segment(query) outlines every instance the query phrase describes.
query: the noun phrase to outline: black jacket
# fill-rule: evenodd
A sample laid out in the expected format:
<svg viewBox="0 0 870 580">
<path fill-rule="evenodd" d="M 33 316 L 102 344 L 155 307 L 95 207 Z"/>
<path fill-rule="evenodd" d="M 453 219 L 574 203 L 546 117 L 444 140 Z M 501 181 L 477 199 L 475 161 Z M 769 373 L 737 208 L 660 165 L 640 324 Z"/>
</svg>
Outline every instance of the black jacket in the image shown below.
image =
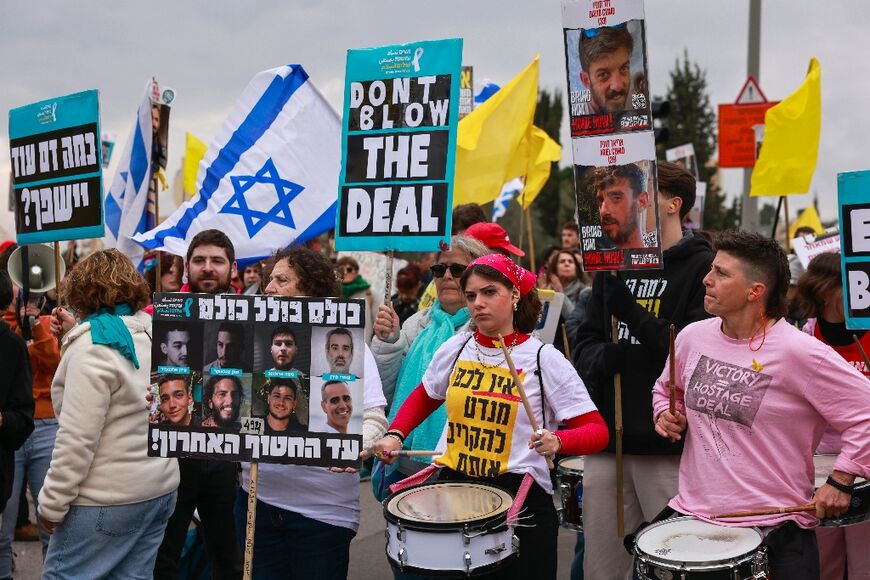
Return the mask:
<svg viewBox="0 0 870 580">
<path fill-rule="evenodd" d="M 619 272 L 619 277 L 630 292 L 623 292 L 625 300 L 610 297 L 605 304 L 603 292 L 607 271 L 596 274 L 584 321 L 576 331 L 575 364 L 592 398 L 608 425 L 610 433 L 609 451 L 615 451 L 613 378 L 615 373 L 621 373 L 623 405 L 623 448 L 625 453 L 643 455 L 665 455 L 682 453 L 682 441 L 674 445 L 655 433 L 652 415 L 652 387 L 664 368 L 669 350 L 669 327 L 672 322 L 678 332 L 690 323 L 709 317 L 703 306 L 705 291 L 702 280 L 710 270 L 713 254 L 710 244 L 702 236 L 689 232 L 675 245 L 663 253 L 664 270 Z M 620 343 L 618 347 L 611 345 L 611 313 L 606 304 L 621 312 L 619 330 Z M 620 292 L 612 292 L 610 296 L 618 296 Z"/>
<path fill-rule="evenodd" d="M 11 492 L 14 472 L 14 452 L 22 445 L 34 429 L 33 419 L 34 407 L 32 392 L 32 375 L 27 346 L 22 337 L 12 332 L 9 326 L 0 320 L 0 388 L 0 413 L 2 413 L 2 426 L 0 426 L 0 512 L 4 508 Z"/>
</svg>

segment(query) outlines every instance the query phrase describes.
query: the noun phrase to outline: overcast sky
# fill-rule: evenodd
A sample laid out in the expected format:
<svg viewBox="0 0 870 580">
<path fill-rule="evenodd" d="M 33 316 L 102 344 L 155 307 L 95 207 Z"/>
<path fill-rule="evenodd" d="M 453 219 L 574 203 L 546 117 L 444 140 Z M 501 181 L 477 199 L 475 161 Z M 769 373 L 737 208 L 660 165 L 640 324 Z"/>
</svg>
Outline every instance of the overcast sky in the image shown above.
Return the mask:
<svg viewBox="0 0 870 580">
<path fill-rule="evenodd" d="M 102 130 L 118 135 L 116 158 L 128 137 L 145 83 L 151 75 L 177 91 L 172 108 L 168 176 L 179 167 L 186 130 L 209 142 L 248 81 L 256 72 L 289 63 L 299 63 L 340 113 L 346 49 L 439 38 L 464 38 L 464 64 L 474 66 L 474 75 L 503 85 L 539 53 L 541 88 L 565 91 L 566 73 L 558 0 L 356 0 L 224 2 L 153 0 L 149 2 L 0 2 L 0 111 L 92 87 L 100 90 Z M 802 83 L 811 55 L 820 59 L 822 69 L 823 127 L 819 159 L 812 188 L 818 192 L 823 220 L 836 217 L 836 173 L 870 167 L 863 144 L 870 129 L 870 115 L 861 94 L 870 94 L 866 41 L 867 3 L 847 0 L 824 4 L 807 0 L 763 0 L 760 85 L 770 100 L 782 99 Z M 650 92 L 657 96 L 666 93 L 669 71 L 684 50 L 707 72 L 712 104 L 733 102 L 747 76 L 748 0 L 646 0 Z M 0 193 L 0 233 L 13 234 L 14 226 L 6 205 L 9 173 L 8 119 L 0 123 Z M 742 170 L 723 170 L 725 188 L 732 196 L 742 189 Z M 810 196 L 792 196 L 792 211 L 809 203 Z M 115 163 L 103 177 L 106 188 L 114 175 Z M 566 148 L 562 164 L 570 164 L 570 150 Z"/>
</svg>

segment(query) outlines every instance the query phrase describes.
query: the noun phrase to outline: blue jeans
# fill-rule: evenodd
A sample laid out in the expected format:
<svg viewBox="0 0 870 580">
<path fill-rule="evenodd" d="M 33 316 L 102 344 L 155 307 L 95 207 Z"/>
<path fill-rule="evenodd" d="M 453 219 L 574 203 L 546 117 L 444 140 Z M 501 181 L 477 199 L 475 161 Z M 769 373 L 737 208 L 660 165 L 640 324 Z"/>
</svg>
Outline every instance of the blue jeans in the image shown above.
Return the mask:
<svg viewBox="0 0 870 580">
<path fill-rule="evenodd" d="M 257 500 L 253 565 L 253 578 L 260 580 L 286 579 L 297 580 L 344 580 L 347 576 L 349 561 L 349 549 L 351 541 L 356 534 L 354 530 L 321 522 L 296 513 L 275 507 Z M 248 494 L 239 489 L 235 507 L 236 529 L 240 543 L 244 550 Z"/>
<path fill-rule="evenodd" d="M 176 498 L 176 490 L 154 499 L 134 504 L 107 506 L 71 506 L 62 524 L 55 529 L 50 541 L 42 575 L 43 580 L 89 579 L 148 580 L 152 578 L 155 559 L 168 520 L 174 509 Z"/>
<path fill-rule="evenodd" d="M 34 419 L 35 428 L 22 447 L 15 452 L 15 470 L 11 496 L 2 515 L 2 524 L 0 524 L 0 578 L 12 577 L 12 548 L 23 480 L 26 476 L 34 503 L 38 502 L 38 496 L 49 467 L 58 427 L 58 419 Z M 49 537 L 40 526 L 39 531 L 44 559 L 49 541 Z"/>
</svg>

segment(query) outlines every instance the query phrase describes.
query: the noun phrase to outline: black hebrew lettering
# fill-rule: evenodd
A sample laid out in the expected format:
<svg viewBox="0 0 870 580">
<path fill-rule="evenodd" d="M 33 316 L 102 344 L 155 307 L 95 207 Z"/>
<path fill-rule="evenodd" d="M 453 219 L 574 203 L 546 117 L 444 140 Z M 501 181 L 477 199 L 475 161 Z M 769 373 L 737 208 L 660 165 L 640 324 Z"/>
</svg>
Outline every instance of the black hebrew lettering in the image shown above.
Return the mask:
<svg viewBox="0 0 870 580">
<path fill-rule="evenodd" d="M 430 131 L 407 133 L 378 133 L 347 135 L 347 146 L 346 183 L 363 183 L 369 181 L 398 181 L 445 180 L 449 132 L 445 130 Z"/>
<path fill-rule="evenodd" d="M 22 233 L 42 232 L 81 227 L 96 226 L 100 225 L 102 200 L 100 182 L 100 176 L 80 180 L 29 187 L 15 188 L 15 216 L 17 230 Z"/>
</svg>

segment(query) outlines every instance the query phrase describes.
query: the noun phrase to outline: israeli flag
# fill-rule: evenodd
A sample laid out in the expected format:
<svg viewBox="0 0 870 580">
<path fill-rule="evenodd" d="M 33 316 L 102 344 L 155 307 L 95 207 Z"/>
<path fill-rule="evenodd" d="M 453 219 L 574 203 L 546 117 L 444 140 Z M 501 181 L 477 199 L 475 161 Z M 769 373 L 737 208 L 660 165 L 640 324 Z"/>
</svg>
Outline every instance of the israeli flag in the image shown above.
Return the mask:
<svg viewBox="0 0 870 580">
<path fill-rule="evenodd" d="M 504 185 L 499 195 L 493 203 L 492 221 L 494 222 L 504 216 L 510 201 L 518 195 L 524 189 L 524 184 L 521 178 L 516 178 Z"/>
<path fill-rule="evenodd" d="M 148 192 L 150 176 L 152 141 L 151 101 L 146 92 L 138 108 L 137 117 L 131 137 L 126 144 L 115 176 L 104 200 L 106 232 L 104 244 L 105 248 L 116 248 L 132 260 L 134 265 L 141 270 L 144 251 L 140 245 L 132 241 L 133 236 L 147 231 L 154 223 L 153 213 L 148 212 Z"/>
<path fill-rule="evenodd" d="M 339 117 L 312 83 L 300 65 L 287 65 L 257 74 L 247 86 L 213 141 L 199 166 L 196 195 L 177 209 L 169 218 L 153 230 L 134 236 L 134 240 L 149 250 L 163 250 L 183 257 L 192 238 L 204 229 L 218 229 L 226 233 L 234 244 L 237 260 L 243 263 L 263 259 L 294 242 L 302 243 L 334 227 L 341 151 L 341 129 Z"/>
</svg>

